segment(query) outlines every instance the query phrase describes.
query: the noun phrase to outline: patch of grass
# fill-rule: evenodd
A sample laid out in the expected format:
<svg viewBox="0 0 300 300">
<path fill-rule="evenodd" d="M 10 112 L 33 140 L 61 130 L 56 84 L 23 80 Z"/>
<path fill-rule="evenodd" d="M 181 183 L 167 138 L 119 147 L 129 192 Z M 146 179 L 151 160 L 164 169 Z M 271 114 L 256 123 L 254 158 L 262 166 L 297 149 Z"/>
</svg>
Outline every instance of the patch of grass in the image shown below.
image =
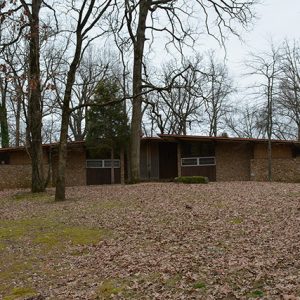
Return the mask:
<svg viewBox="0 0 300 300">
<path fill-rule="evenodd" d="M 264 295 L 263 291 L 259 290 L 255 290 L 247 294 L 247 297 L 252 298 L 260 298 L 264 296 Z"/>
<path fill-rule="evenodd" d="M 206 284 L 204 282 L 198 281 L 200 282 L 196 282 L 193 286 L 193 288 L 198 289 L 206 289 Z"/>
<path fill-rule="evenodd" d="M 35 296 L 37 293 L 34 289 L 25 287 L 15 287 L 10 294 L 6 296 L 4 296 L 3 300 L 7 300 L 22 299 Z"/>
<path fill-rule="evenodd" d="M 219 209 L 221 209 L 226 208 L 226 204 L 223 202 L 217 202 L 214 206 Z"/>
<path fill-rule="evenodd" d="M 90 208 L 91 211 L 94 212 L 96 208 L 96 210 L 104 210 L 102 209 L 109 210 L 119 208 L 128 207 L 129 203 L 124 202 L 116 200 L 108 200 L 102 201 L 104 200 L 98 200 L 100 201 L 95 201 L 95 202 Z"/>
<path fill-rule="evenodd" d="M 126 284 L 122 280 L 112 279 L 108 279 L 104 281 L 98 289 L 96 293 L 97 295 L 96 299 L 106 299 L 110 298 L 111 295 L 116 295 L 124 292 L 126 288 Z"/>
<path fill-rule="evenodd" d="M 22 279 L 27 277 L 29 275 L 25 275 L 31 272 L 34 268 L 34 267 L 33 263 L 29 260 L 25 261 L 11 257 L 5 257 L 7 258 L 2 260 L 4 261 L 0 261 L 0 266 L 1 270 L 0 273 L 0 282 L 3 282 L 2 283 L 7 280 L 12 280 L 16 278 L 17 277 Z"/>
<path fill-rule="evenodd" d="M 24 193 L 19 193 L 11 197 L 12 200 L 23 201 L 50 201 L 54 200 L 54 196 L 47 193 L 47 192 L 42 193 L 38 193 L 22 192 Z"/>
<path fill-rule="evenodd" d="M 0 243 L 0 251 L 2 251 L 6 249 L 6 245 L 4 243 Z"/>
<path fill-rule="evenodd" d="M 73 245 L 85 245 L 94 244 L 101 240 L 105 236 L 109 236 L 109 231 L 104 229 L 99 229 L 89 228 L 82 226 L 67 226 L 61 223 L 47 220 L 48 219 L 40 219 L 37 218 L 33 219 L 27 219 L 15 221 L 6 221 L 0 222 L 0 250 L 8 244 L 15 244 L 16 242 L 25 240 L 35 244 L 43 244 L 50 248 L 56 246 L 60 248 L 69 243 Z"/>
<path fill-rule="evenodd" d="M 91 229 L 82 227 L 78 227 L 74 226 L 75 227 L 66 227 L 50 228 L 45 232 L 40 232 L 33 241 L 34 242 L 40 244 L 44 244 L 48 246 L 48 247 L 61 246 L 66 243 L 70 243 L 73 245 L 85 245 L 94 244 L 101 240 L 101 238 L 105 235 L 106 231 L 99 229 Z"/>
<path fill-rule="evenodd" d="M 1 240 L 16 239 L 23 236 L 26 230 L 24 226 L 18 221 L 2 221 L 4 222 L 0 222 L 0 242 Z"/>
<path fill-rule="evenodd" d="M 229 222 L 236 225 L 241 224 L 243 223 L 243 219 L 238 217 L 237 217 L 233 219 Z"/>
<path fill-rule="evenodd" d="M 181 275 L 178 274 L 169 278 L 165 281 L 165 286 L 169 288 L 174 288 L 180 280 L 181 279 Z"/>
<path fill-rule="evenodd" d="M 79 256 L 79 250 L 84 254 L 84 248 L 78 249 L 66 246 L 82 246 L 95 244 L 103 238 L 107 237 L 112 233 L 108 230 L 99 228 L 90 228 L 82 226 L 73 226 L 43 218 L 35 218 L 31 219 L 0 221 L 0 297 L 6 295 L 7 299 L 15 299 L 17 294 L 8 292 L 14 287 L 14 282 L 20 282 L 30 284 L 30 274 L 35 273 L 45 273 L 43 263 L 53 251 L 72 251 L 77 250 Z M 56 275 L 55 269 L 49 268 L 50 275 Z M 28 253 L 27 249 L 27 245 L 31 245 Z M 24 299 L 20 297 L 17 299 Z"/>
<path fill-rule="evenodd" d="M 205 184 L 209 183 L 209 181 L 207 177 L 201 176 L 180 176 L 182 177 L 178 177 L 174 178 L 174 182 L 180 183 L 191 184 Z"/>
</svg>

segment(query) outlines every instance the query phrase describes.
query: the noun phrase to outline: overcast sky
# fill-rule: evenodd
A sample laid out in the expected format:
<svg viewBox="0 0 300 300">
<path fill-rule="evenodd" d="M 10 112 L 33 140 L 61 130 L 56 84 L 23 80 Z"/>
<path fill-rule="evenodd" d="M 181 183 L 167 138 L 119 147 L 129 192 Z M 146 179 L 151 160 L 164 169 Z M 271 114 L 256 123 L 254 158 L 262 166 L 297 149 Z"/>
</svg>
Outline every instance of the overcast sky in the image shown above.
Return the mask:
<svg viewBox="0 0 300 300">
<path fill-rule="evenodd" d="M 228 66 L 232 74 L 235 78 L 235 80 L 239 80 L 239 78 L 245 70 L 244 63 L 248 56 L 249 52 L 260 52 L 264 50 L 268 50 L 270 47 L 270 42 L 272 39 L 275 45 L 281 43 L 286 38 L 291 40 L 296 39 L 300 39 L 300 0 L 261 0 L 261 4 L 256 9 L 258 18 L 254 23 L 250 32 L 242 32 L 242 37 L 245 43 L 241 43 L 236 37 L 231 37 L 227 44 L 227 50 Z"/>
</svg>

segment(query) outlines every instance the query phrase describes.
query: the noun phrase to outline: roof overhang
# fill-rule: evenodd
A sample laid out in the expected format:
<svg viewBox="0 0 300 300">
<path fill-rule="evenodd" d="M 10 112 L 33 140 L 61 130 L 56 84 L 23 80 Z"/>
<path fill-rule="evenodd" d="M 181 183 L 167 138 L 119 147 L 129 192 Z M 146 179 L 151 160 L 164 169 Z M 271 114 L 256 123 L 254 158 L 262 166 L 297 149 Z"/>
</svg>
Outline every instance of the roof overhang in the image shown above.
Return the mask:
<svg viewBox="0 0 300 300">
<path fill-rule="evenodd" d="M 243 143 L 248 144 L 246 143 L 257 144 L 267 144 L 269 140 L 265 139 L 244 138 L 240 138 L 218 137 L 201 136 L 189 135 L 174 135 L 160 134 L 159 137 L 165 141 L 172 142 L 178 142 L 182 141 L 193 142 L 206 142 L 227 143 Z M 271 140 L 272 144 L 282 144 L 300 146 L 300 142 L 299 141 L 287 140 Z"/>
<path fill-rule="evenodd" d="M 29 150 L 29 147 L 21 146 L 20 147 L 16 147 L 0 148 L 0 152 L 12 152 L 25 151 Z M 72 142 L 68 142 L 67 147 L 69 148 L 67 149 L 81 147 L 85 146 L 85 141 L 74 141 Z M 54 149 L 58 148 L 59 144 L 60 143 L 51 143 L 47 144 L 43 144 L 42 147 L 44 149 Z"/>
</svg>

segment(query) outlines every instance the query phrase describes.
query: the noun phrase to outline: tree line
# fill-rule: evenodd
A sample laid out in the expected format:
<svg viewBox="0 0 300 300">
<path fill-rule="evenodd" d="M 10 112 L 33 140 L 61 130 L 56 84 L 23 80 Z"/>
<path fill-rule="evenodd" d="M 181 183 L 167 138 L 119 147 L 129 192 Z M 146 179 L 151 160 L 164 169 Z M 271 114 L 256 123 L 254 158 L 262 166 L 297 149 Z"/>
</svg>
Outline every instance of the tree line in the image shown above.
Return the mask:
<svg viewBox="0 0 300 300">
<path fill-rule="evenodd" d="M 249 77 L 255 74 L 263 79 L 252 89 L 261 99 L 259 104 L 238 105 L 231 100 L 237 92 L 239 86 L 232 80 L 225 62 L 218 60 L 214 52 L 186 54 L 187 49 L 196 49 L 197 40 L 213 36 L 222 46 L 229 34 L 241 34 L 240 29 L 253 21 L 256 1 L 252 0 L 243 1 L 229 0 L 220 1 L 131 0 L 120 1 L 114 0 L 53 1 L 33 0 L 13 0 L 0 2 L 0 86 L 1 92 L 0 107 L 1 147 L 26 145 L 32 161 L 32 192 L 39 192 L 45 189 L 47 182 L 43 161 L 42 143 L 59 141 L 59 158 L 56 187 L 56 200 L 65 200 L 65 175 L 68 140 L 85 140 L 89 126 L 86 118 L 93 107 L 103 108 L 116 105 L 126 113 L 129 124 L 130 156 L 130 181 L 139 182 L 140 139 L 143 135 L 152 136 L 158 133 L 184 134 L 197 131 L 213 136 L 224 134 L 245 137 L 266 137 L 289 138 L 299 136 L 300 120 L 298 103 L 299 75 L 299 44 L 286 41 L 277 49 L 274 45 L 269 53 L 251 54 L 252 61 L 248 63 Z M 118 86 L 117 96 L 105 97 L 99 102 L 98 95 L 104 92 L 103 83 L 109 86 Z M 156 67 L 151 58 L 160 46 L 161 55 L 168 57 L 174 55 L 176 59 L 166 59 L 162 65 Z M 90 114 L 97 122 L 97 114 Z"/>
</svg>

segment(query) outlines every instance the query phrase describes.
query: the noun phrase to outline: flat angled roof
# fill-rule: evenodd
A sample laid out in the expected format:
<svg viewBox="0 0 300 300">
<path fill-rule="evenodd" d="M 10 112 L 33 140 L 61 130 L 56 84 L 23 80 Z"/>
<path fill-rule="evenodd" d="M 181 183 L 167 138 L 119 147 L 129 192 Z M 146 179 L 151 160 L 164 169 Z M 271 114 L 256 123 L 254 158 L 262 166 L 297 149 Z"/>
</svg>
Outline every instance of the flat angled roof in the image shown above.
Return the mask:
<svg viewBox="0 0 300 300">
<path fill-rule="evenodd" d="M 30 147 L 22 146 L 18 146 L 20 147 L 14 147 L 0 148 L 0 152 L 7 152 L 18 151 L 22 151 L 27 150 L 25 149 Z M 72 146 L 81 145 L 85 145 L 85 141 L 70 141 L 72 142 L 68 142 L 68 146 Z M 43 148 L 58 147 L 59 143 L 57 142 L 55 143 L 43 144 L 42 146 Z"/>
<path fill-rule="evenodd" d="M 225 142 L 235 142 L 254 143 L 267 143 L 268 139 L 243 138 L 235 137 L 215 137 L 207 136 L 189 135 L 185 135 L 165 134 L 162 134 L 158 135 L 161 139 L 171 141 L 180 141 L 178 140 L 186 141 L 204 141 Z M 272 139 L 272 143 L 281 144 L 291 144 L 300 145 L 300 141 L 292 140 L 284 140 Z"/>
<path fill-rule="evenodd" d="M 269 141 L 266 139 L 244 138 L 232 137 L 212 137 L 208 136 L 190 135 L 163 134 L 160 134 L 156 137 L 143 137 L 142 140 L 145 141 L 168 141 L 172 142 L 179 141 L 202 141 L 221 142 L 225 142 L 232 143 L 230 142 L 251 143 L 266 143 Z M 272 144 L 282 144 L 295 145 L 300 146 L 300 141 L 292 140 L 284 140 L 272 139 Z M 24 146 L 19 146 L 21 147 L 16 147 L 0 148 L 0 152 L 24 151 L 27 148 Z M 85 145 L 85 141 L 71 141 L 73 142 L 68 142 L 68 146 Z M 49 144 L 43 144 L 42 147 L 44 148 L 57 147 L 60 143 L 53 143 Z"/>
</svg>

